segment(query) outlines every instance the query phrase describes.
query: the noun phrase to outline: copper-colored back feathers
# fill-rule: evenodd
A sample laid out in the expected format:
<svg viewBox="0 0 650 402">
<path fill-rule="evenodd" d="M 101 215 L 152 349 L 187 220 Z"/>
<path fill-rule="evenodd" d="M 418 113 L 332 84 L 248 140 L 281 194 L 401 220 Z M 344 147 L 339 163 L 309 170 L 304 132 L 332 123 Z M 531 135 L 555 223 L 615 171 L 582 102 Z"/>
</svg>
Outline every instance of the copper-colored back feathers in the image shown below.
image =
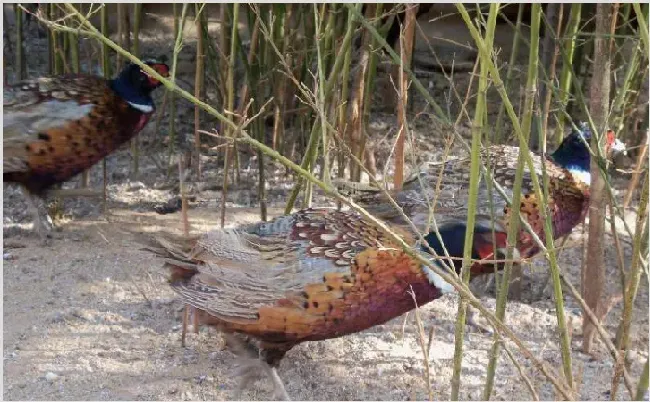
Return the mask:
<svg viewBox="0 0 650 402">
<path fill-rule="evenodd" d="M 270 348 L 287 349 L 298 342 L 331 338 L 359 331 L 392 319 L 414 308 L 414 303 L 408 292 L 412 288 L 420 305 L 440 296 L 443 292 L 430 284 L 418 263 L 392 244 L 375 226 L 354 213 L 312 209 L 277 218 L 271 222 L 248 225 L 235 229 L 212 231 L 201 237 L 190 251 L 178 256 L 179 247 L 162 240 L 157 253 L 167 257 L 166 262 L 172 269 L 171 285 L 182 297 L 184 301 L 204 312 L 202 322 L 216 325 L 228 332 L 241 332 L 258 339 Z M 414 242 L 410 234 L 402 231 L 408 242 Z"/>
</svg>

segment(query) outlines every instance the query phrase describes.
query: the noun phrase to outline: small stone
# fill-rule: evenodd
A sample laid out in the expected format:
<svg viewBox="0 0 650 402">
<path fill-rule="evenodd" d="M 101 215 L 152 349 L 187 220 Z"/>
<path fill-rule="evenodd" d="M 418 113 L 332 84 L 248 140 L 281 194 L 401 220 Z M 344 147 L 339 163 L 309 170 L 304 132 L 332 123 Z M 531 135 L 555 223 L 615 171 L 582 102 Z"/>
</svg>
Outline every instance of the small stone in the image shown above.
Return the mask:
<svg viewBox="0 0 650 402">
<path fill-rule="evenodd" d="M 45 379 L 49 382 L 53 382 L 60 377 L 56 374 L 52 372 L 48 372 L 47 374 L 46 372 Z"/>
<path fill-rule="evenodd" d="M 129 183 L 127 190 L 128 191 L 137 191 L 141 189 L 145 188 L 145 187 L 144 183 L 137 181 L 139 182 L 133 182 Z"/>
</svg>

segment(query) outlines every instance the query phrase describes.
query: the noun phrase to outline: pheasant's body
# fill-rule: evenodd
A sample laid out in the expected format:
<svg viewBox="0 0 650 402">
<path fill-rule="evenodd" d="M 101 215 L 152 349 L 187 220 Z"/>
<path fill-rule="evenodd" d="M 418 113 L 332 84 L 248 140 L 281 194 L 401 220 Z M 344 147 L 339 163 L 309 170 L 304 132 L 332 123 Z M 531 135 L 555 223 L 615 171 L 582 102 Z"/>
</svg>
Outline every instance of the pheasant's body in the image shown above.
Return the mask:
<svg viewBox="0 0 650 402">
<path fill-rule="evenodd" d="M 89 168 L 139 133 L 148 121 L 155 109 L 150 93 L 161 83 L 146 74 L 136 64 L 128 64 L 117 78 L 110 80 L 88 75 L 67 75 L 29 80 L 5 87 L 3 93 L 3 178 L 5 182 L 12 182 L 22 184 L 30 195 L 42 195 L 52 186 L 66 181 Z M 168 67 L 164 64 L 150 61 L 146 63 L 163 75 L 168 75 Z M 38 231 L 42 235 L 42 222 L 31 199 Z"/>
<path fill-rule="evenodd" d="M 470 157 L 450 159 L 443 162 L 429 164 L 404 183 L 402 190 L 389 193 L 418 227 L 425 228 L 429 219 L 430 206 L 439 225 L 449 219 L 467 217 L 470 167 Z M 576 138 L 568 137 L 564 149 L 571 157 L 578 155 L 577 162 L 573 161 L 561 163 L 550 158 L 544 160 L 540 156 L 530 153 L 535 173 L 542 187 L 543 167 L 549 179 L 548 213 L 551 217 L 554 239 L 567 235 L 584 219 L 589 203 L 589 156 L 587 148 L 580 149 L 581 143 L 572 143 Z M 517 147 L 496 145 L 484 149 L 481 154 L 482 163 L 490 169 L 491 174 L 508 196 L 512 198 L 519 151 Z M 503 198 L 485 177 L 482 173 L 476 214 L 495 216 L 499 223 L 507 226 L 511 211 Z M 524 168 L 520 211 L 537 235 L 543 240 L 545 235 L 540 203 L 535 194 L 530 170 Z M 401 214 L 390 204 L 384 194 L 375 188 L 369 188 L 354 196 L 355 201 L 375 215 L 389 221 L 403 223 Z M 517 242 L 523 257 L 535 255 L 538 250 L 530 235 L 523 228 Z M 341 183 L 340 188 L 351 187 L 353 191 L 360 191 L 353 185 Z M 586 159 L 580 154 L 587 152 Z"/>
<path fill-rule="evenodd" d="M 262 358 L 274 367 L 289 349 L 300 342 L 323 340 L 361 331 L 388 321 L 441 296 L 453 288 L 438 276 L 428 277 L 418 262 L 393 243 L 374 225 L 353 212 L 309 209 L 277 218 L 271 222 L 248 225 L 234 229 L 209 232 L 185 250 L 173 242 L 158 238 L 159 247 L 153 251 L 167 257 L 166 262 L 172 269 L 171 285 L 184 301 L 199 310 L 200 323 L 215 325 L 226 333 L 239 333 L 256 342 Z M 441 227 L 440 233 L 452 257 L 462 257 L 463 243 L 453 242 L 459 236 L 464 237 L 464 222 L 457 227 Z M 475 257 L 493 259 L 491 238 L 485 236 L 492 228 L 476 226 Z M 505 233 L 497 227 L 497 248 L 505 246 Z M 394 227 L 410 245 L 415 242 L 412 234 Z M 426 239 L 434 250 L 440 249 L 438 239 Z M 482 264 L 476 262 L 471 271 L 477 274 L 483 273 Z"/>
<path fill-rule="evenodd" d="M 99 77 L 68 75 L 50 78 L 40 78 L 22 82 L 4 89 L 3 112 L 3 177 L 5 181 L 22 183 L 30 192 L 38 194 L 55 184 L 66 181 L 92 166 L 134 136 L 145 126 L 153 111 L 146 113 L 136 109 L 110 89 L 108 81 Z"/>
</svg>

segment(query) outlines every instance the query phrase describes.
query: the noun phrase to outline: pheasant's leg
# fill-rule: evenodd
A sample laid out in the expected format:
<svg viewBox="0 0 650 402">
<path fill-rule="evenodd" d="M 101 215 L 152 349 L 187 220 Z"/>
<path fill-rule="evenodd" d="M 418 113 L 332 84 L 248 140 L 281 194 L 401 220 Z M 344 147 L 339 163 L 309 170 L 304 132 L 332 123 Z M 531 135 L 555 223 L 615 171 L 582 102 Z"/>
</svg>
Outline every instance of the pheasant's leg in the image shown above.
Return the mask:
<svg viewBox="0 0 650 402">
<path fill-rule="evenodd" d="M 286 391 L 285 387 L 283 382 L 279 376 L 275 367 L 270 367 L 267 363 L 262 363 L 267 367 L 267 372 L 271 378 L 274 388 L 274 397 L 281 400 L 290 401 L 291 399 Z"/>
<path fill-rule="evenodd" d="M 183 313 L 182 328 L 181 341 L 182 347 L 186 347 L 186 338 L 188 322 L 189 309 L 189 305 L 185 304 L 184 310 Z"/>
<path fill-rule="evenodd" d="M 31 212 L 33 216 L 34 225 L 34 229 L 41 239 L 43 243 L 47 243 L 50 236 L 49 229 L 46 225 L 41 216 L 39 212 L 38 203 L 37 197 L 26 190 L 23 191 L 25 195 Z"/>
<path fill-rule="evenodd" d="M 196 308 L 192 307 L 192 313 L 193 321 L 192 319 L 194 332 L 196 334 L 200 333 L 199 332 L 199 324 L 198 311 Z"/>
<path fill-rule="evenodd" d="M 260 378 L 260 372 L 266 364 L 257 358 L 239 357 L 234 375 L 240 378 L 233 394 L 235 400 L 242 400 L 241 394 L 251 382 Z"/>
</svg>

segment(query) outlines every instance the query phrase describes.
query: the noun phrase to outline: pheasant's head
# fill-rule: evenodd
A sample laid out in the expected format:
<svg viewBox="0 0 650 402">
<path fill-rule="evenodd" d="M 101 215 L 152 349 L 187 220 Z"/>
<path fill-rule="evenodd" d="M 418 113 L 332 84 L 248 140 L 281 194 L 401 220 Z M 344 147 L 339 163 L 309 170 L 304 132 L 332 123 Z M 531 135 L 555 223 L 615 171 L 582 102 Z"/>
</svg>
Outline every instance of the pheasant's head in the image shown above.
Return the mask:
<svg viewBox="0 0 650 402">
<path fill-rule="evenodd" d="M 590 184 L 590 163 L 591 155 L 587 146 L 591 138 L 592 134 L 587 123 L 581 123 L 579 130 L 575 130 L 565 138 L 557 149 L 550 157 L 556 164 L 566 169 L 571 173 L 573 177 L 587 184 Z M 606 156 L 616 152 L 625 152 L 625 145 L 615 137 L 615 133 L 609 129 L 606 134 L 605 152 Z"/>
<path fill-rule="evenodd" d="M 111 81 L 110 85 L 113 90 L 133 107 L 144 113 L 151 113 L 154 108 L 153 101 L 150 95 L 152 91 L 161 85 L 161 82 L 148 74 L 140 68 L 137 64 L 129 63 L 124 68 L 119 75 L 115 79 Z M 147 60 L 144 63 L 152 68 L 164 77 L 169 77 L 169 67 L 165 63 L 155 60 Z"/>
</svg>

